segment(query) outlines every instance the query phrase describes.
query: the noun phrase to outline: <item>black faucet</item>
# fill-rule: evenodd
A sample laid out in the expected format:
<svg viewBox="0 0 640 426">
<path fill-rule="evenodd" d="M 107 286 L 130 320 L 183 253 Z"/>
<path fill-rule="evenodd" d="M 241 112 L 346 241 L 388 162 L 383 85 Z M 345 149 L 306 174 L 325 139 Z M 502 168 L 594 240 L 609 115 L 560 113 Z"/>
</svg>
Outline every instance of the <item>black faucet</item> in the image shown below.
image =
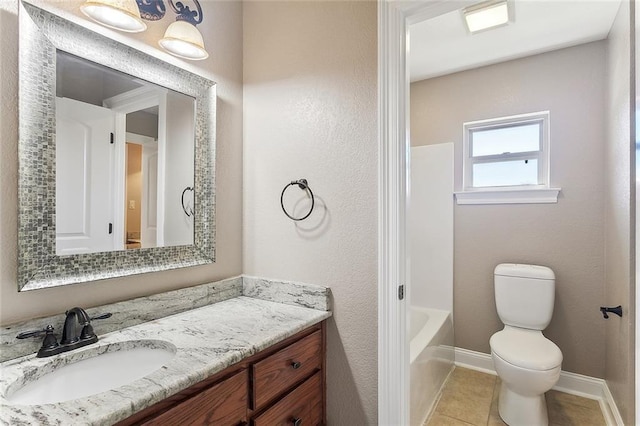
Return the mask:
<svg viewBox="0 0 640 426">
<path fill-rule="evenodd" d="M 22 339 L 39 336 L 45 333 L 45 337 L 42 346 L 38 352 L 37 357 L 46 357 L 73 350 L 97 342 L 98 338 L 94 332 L 91 324 L 91 320 L 104 319 L 111 317 L 112 313 L 108 313 L 90 318 L 84 309 L 78 307 L 74 307 L 66 312 L 66 316 L 61 341 L 58 343 L 53 333 L 54 329 L 50 324 L 42 330 L 24 332 L 17 335 L 17 339 Z"/>
<path fill-rule="evenodd" d="M 60 344 L 63 345 L 72 345 L 82 340 L 91 339 L 96 339 L 89 343 L 97 342 L 97 337 L 92 329 L 85 333 L 86 328 L 91 328 L 90 321 L 89 317 L 84 309 L 78 307 L 74 307 L 66 312 L 66 316 L 64 324 L 63 332 Z M 78 331 L 78 326 L 82 326 L 81 332 Z"/>
</svg>

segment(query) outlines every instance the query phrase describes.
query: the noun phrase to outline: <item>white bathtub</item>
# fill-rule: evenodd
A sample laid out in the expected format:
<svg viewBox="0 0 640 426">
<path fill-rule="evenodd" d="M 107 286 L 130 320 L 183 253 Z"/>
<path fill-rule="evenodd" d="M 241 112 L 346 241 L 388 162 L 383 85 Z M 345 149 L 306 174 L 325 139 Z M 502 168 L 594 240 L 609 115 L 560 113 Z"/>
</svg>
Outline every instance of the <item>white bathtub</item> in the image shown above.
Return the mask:
<svg viewBox="0 0 640 426">
<path fill-rule="evenodd" d="M 454 360 L 453 339 L 453 324 L 450 312 L 441 310 L 411 307 L 410 312 L 409 334 L 410 340 L 410 417 L 411 425 L 423 425 L 435 402 L 437 395 L 453 367 Z"/>
</svg>

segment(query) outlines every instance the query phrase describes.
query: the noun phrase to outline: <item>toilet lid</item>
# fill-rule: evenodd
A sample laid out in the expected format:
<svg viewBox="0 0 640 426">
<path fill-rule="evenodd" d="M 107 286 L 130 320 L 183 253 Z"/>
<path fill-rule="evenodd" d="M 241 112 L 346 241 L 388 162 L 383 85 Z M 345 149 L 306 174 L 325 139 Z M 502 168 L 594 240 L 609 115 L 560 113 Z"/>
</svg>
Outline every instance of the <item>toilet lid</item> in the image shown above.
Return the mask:
<svg viewBox="0 0 640 426">
<path fill-rule="evenodd" d="M 511 327 L 508 327 L 503 330 L 494 334 L 490 340 L 490 346 L 492 351 L 501 358 L 507 362 L 519 367 L 535 370 L 548 370 L 553 369 L 561 365 L 563 357 L 560 350 L 553 342 L 546 338 L 540 331 L 519 329 Z"/>
</svg>

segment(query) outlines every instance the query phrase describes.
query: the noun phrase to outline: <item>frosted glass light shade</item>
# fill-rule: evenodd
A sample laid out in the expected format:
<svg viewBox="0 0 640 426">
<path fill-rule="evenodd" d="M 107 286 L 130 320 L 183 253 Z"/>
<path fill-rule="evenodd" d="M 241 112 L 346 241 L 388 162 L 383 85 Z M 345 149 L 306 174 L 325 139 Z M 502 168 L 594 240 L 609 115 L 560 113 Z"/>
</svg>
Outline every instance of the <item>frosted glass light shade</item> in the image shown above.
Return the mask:
<svg viewBox="0 0 640 426">
<path fill-rule="evenodd" d="M 184 21 L 176 21 L 168 27 L 163 38 L 159 42 L 160 46 L 172 55 L 191 60 L 201 60 L 206 59 L 209 55 L 205 49 L 202 35 L 194 25 Z"/>
<path fill-rule="evenodd" d="M 97 22 L 107 27 L 118 30 L 128 32 L 139 32 L 143 31 L 147 28 L 146 24 L 142 21 L 138 7 L 135 0 L 87 0 L 80 8 L 85 15 Z"/>
</svg>

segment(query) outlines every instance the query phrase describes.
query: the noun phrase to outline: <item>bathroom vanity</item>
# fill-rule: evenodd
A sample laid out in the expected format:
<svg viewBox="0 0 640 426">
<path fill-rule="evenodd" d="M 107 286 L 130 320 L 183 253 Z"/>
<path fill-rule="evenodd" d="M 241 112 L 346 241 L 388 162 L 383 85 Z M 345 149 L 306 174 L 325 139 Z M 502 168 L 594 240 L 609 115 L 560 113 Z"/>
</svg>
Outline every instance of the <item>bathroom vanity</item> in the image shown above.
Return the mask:
<svg viewBox="0 0 640 426">
<path fill-rule="evenodd" d="M 325 381 L 325 346 L 324 321 L 306 329 L 289 338 L 214 375 L 118 423 L 118 426 L 141 425 L 206 424 L 231 426 L 251 423 L 256 426 L 285 425 L 318 425 L 326 423 L 324 395 Z"/>
<path fill-rule="evenodd" d="M 134 425 L 212 424 L 219 425 L 316 425 L 325 423 L 325 320 L 330 317 L 328 288 L 242 277 L 151 297 L 89 309 L 89 315 L 108 310 L 114 316 L 93 325 L 100 338 L 97 343 L 47 358 L 37 358 L 34 353 L 0 363 L 0 424 L 43 424 Z M 136 349 L 170 351 L 169 360 L 161 363 L 151 372 L 129 379 L 123 384 L 78 396 L 60 398 L 54 402 L 40 401 L 16 402 L 14 394 L 50 373 L 61 372 L 64 368 L 115 353 L 122 354 Z M 164 311 L 165 316 L 104 333 L 109 323 L 132 321 L 140 312 Z M 179 308 L 170 304 L 194 303 L 199 296 L 206 293 L 208 298 L 227 295 L 227 299 L 173 314 L 166 311 Z M 81 375 L 81 385 L 101 382 L 105 377 L 102 367 L 94 367 Z M 69 378 L 65 375 L 62 386 L 49 389 L 57 397 L 66 392 Z M 33 324 L 10 326 L 13 335 L 22 328 Z M 110 366 L 118 374 L 123 367 L 117 363 Z M 59 321 L 46 319 L 56 325 Z"/>
</svg>

